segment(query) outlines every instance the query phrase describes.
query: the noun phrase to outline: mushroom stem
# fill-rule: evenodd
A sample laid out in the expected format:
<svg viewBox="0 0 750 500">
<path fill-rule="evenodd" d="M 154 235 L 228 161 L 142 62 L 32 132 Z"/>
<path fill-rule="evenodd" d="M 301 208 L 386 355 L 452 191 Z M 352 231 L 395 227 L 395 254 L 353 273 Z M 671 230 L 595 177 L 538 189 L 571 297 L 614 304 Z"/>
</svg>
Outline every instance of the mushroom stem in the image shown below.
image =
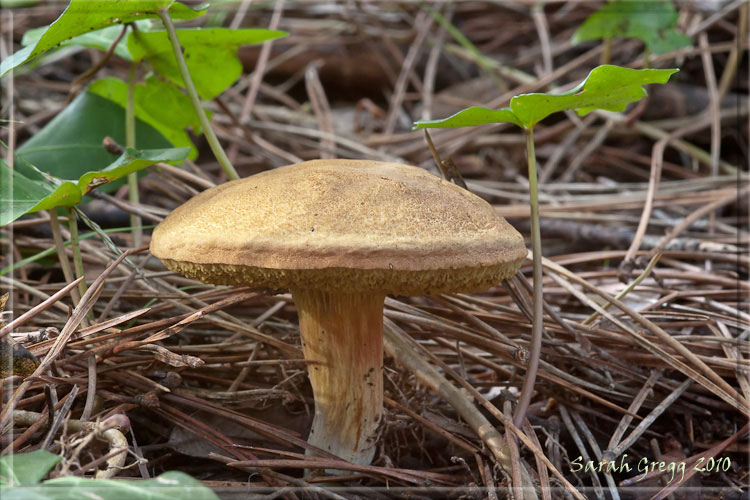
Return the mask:
<svg viewBox="0 0 750 500">
<path fill-rule="evenodd" d="M 315 415 L 308 439 L 309 443 L 354 464 L 369 465 L 374 455 L 377 429 L 381 418 L 383 398 L 382 374 L 383 356 L 382 337 L 384 293 L 346 293 L 293 289 L 292 294 L 298 310 L 304 357 L 310 362 L 308 369 L 315 402 Z"/>
</svg>

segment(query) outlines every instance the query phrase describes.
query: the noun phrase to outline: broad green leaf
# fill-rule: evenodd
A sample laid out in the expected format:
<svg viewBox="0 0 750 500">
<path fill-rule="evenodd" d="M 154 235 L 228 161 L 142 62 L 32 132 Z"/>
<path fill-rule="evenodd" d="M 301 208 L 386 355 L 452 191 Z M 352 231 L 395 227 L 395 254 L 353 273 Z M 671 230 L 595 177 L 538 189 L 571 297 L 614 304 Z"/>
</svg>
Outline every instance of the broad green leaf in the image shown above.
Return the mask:
<svg viewBox="0 0 750 500">
<path fill-rule="evenodd" d="M 692 47 L 692 40 L 688 35 L 680 33 L 674 30 L 668 30 L 663 32 L 659 37 L 655 37 L 648 41 L 647 45 L 650 51 L 655 54 L 661 54 L 673 51 L 681 48 Z"/>
<path fill-rule="evenodd" d="M 37 499 L 42 500 L 77 500 L 91 498 L 101 500 L 170 500 L 186 498 L 193 500 L 218 500 L 219 498 L 214 492 L 199 481 L 181 472 L 171 471 L 162 474 L 154 479 L 144 480 L 116 480 L 90 479 L 71 476 L 54 479 L 44 482 L 33 487 L 21 488 L 11 488 L 3 491 L 3 500 Z"/>
<path fill-rule="evenodd" d="M 46 450 L 39 450 L 28 453 L 7 455 L 0 458 L 0 486 L 31 486 L 40 482 L 46 475 L 61 459 L 61 457 Z"/>
<path fill-rule="evenodd" d="M 200 134 L 200 123 L 195 113 L 188 97 L 172 84 L 162 81 L 152 75 L 146 78 L 145 84 L 136 84 L 134 92 L 135 116 L 155 129 L 173 145 L 179 147 L 191 147 L 190 159 L 197 158 L 197 151 L 185 129 L 191 126 L 196 134 Z M 124 109 L 127 101 L 127 83 L 113 77 L 109 77 L 96 81 L 89 86 L 88 91 L 116 103 Z"/>
<path fill-rule="evenodd" d="M 473 126 L 496 123 L 509 122 L 522 127 L 523 125 L 508 107 L 496 110 L 475 106 L 460 111 L 451 116 L 444 119 L 430 120 L 426 120 L 415 122 L 415 129 L 434 128 L 455 128 L 469 126 Z"/>
<path fill-rule="evenodd" d="M 516 117 L 527 127 L 532 127 L 541 120 L 558 111 L 575 110 L 580 115 L 584 115 L 595 109 L 602 109 L 616 112 L 623 111 L 629 103 L 637 101 L 648 94 L 642 85 L 656 83 L 666 83 L 672 74 L 679 69 L 649 69 L 637 70 L 611 65 L 603 65 L 592 70 L 583 82 L 571 90 L 558 94 L 533 93 L 520 95 L 511 99 L 510 107 Z"/>
<path fill-rule="evenodd" d="M 76 181 L 61 181 L 56 179 L 55 185 L 27 178 L 0 160 L 0 177 L 3 181 L 0 191 L 0 226 L 6 225 L 26 213 L 49 209 L 61 206 L 69 207 L 78 204 L 85 195 L 94 188 L 111 182 L 158 162 L 179 161 L 186 158 L 189 148 L 172 148 L 170 149 L 144 150 L 129 149 L 103 170 L 87 172 Z"/>
<path fill-rule="evenodd" d="M 286 32 L 263 29 L 242 29 L 234 30 L 226 28 L 190 28 L 177 30 L 178 39 L 184 50 L 184 57 L 198 93 L 202 99 L 209 100 L 220 94 L 237 80 L 242 72 L 242 65 L 237 56 L 237 50 L 240 45 L 260 43 L 284 36 Z M 149 32 L 137 32 L 128 38 L 128 48 L 133 59 L 138 61 L 146 58 L 156 72 L 180 86 L 185 87 L 167 35 L 166 31 L 151 31 Z"/>
<path fill-rule="evenodd" d="M 415 128 L 476 126 L 490 123 L 509 122 L 522 127 L 531 128 L 544 118 L 556 112 L 567 110 L 575 110 L 580 115 L 584 115 L 595 109 L 601 109 L 618 112 L 624 110 L 628 104 L 637 101 L 648 94 L 642 85 L 654 83 L 666 83 L 678 69 L 651 69 L 637 70 L 610 65 L 604 65 L 593 69 L 583 82 L 571 90 L 557 94 L 547 93 L 533 93 L 516 96 L 511 99 L 510 107 L 497 110 L 478 107 L 467 108 L 446 119 L 415 122 Z"/>
<path fill-rule="evenodd" d="M 175 18 L 192 18 L 203 14 L 205 10 L 195 10 L 170 0 L 71 0 L 70 4 L 57 20 L 47 27 L 35 43 L 30 44 L 2 61 L 0 65 L 0 77 L 12 69 L 33 59 L 45 52 L 56 47 L 61 43 L 76 36 L 111 26 L 125 24 L 140 19 L 157 18 L 159 9 L 172 5 L 170 9 L 170 15 Z"/>
<path fill-rule="evenodd" d="M 26 166 L 26 162 L 34 165 L 40 170 L 62 179 L 77 179 L 86 172 L 103 170 L 117 157 L 109 153 L 102 146 L 103 137 L 109 136 L 120 144 L 125 145 L 125 110 L 113 102 L 85 90 L 41 130 L 17 149 L 15 166 L 21 174 L 35 180 L 42 180 L 38 174 Z M 139 149 L 159 149 L 168 148 L 173 145 L 154 128 L 141 120 L 136 120 L 136 144 Z"/>
<path fill-rule="evenodd" d="M 677 32 L 675 28 L 678 18 L 678 14 L 670 1 L 650 0 L 621 0 L 606 4 L 584 21 L 573 36 L 573 42 L 578 43 L 582 41 L 619 37 L 641 39 L 652 53 L 658 54 L 667 52 L 692 45 L 690 37 Z"/>
</svg>

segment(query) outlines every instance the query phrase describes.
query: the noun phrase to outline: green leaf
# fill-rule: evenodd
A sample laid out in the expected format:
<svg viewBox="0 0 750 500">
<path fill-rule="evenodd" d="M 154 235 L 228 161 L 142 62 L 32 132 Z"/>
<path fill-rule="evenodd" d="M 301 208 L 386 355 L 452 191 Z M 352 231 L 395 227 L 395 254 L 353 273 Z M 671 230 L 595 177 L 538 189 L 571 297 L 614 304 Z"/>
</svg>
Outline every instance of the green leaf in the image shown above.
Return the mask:
<svg viewBox="0 0 750 500">
<path fill-rule="evenodd" d="M 178 39 L 184 50 L 184 57 L 198 93 L 205 100 L 213 99 L 236 81 L 242 73 L 242 65 L 237 56 L 238 45 L 256 44 L 284 36 L 286 32 L 263 29 L 242 29 L 234 30 L 226 28 L 191 28 L 177 30 Z M 156 72 L 180 86 L 185 87 L 165 30 L 164 31 L 137 32 L 128 38 L 128 48 L 133 59 L 137 61 L 147 59 Z"/>
<path fill-rule="evenodd" d="M 76 36 L 111 26 L 125 24 L 140 19 L 157 18 L 159 9 L 169 6 L 174 0 L 71 0 L 70 4 L 55 22 L 45 28 L 37 40 L 3 60 L 0 64 L 0 77 L 8 71 L 37 57 L 43 53 Z M 175 2 L 170 9 L 170 15 L 175 18 L 182 18 L 189 19 L 203 14 L 205 10 L 195 10 Z"/>
<path fill-rule="evenodd" d="M 28 453 L 7 455 L 0 458 L 0 486 L 31 486 L 40 482 L 46 475 L 61 459 L 61 457 L 46 450 L 39 450 Z"/>
<path fill-rule="evenodd" d="M 469 126 L 473 126 L 496 123 L 509 122 L 522 127 L 523 125 L 508 107 L 497 110 L 475 106 L 460 111 L 451 116 L 444 119 L 419 121 L 415 123 L 415 129 L 434 128 L 455 128 Z"/>
<path fill-rule="evenodd" d="M 154 128 L 174 146 L 191 148 L 190 159 L 196 159 L 198 152 L 185 129 L 191 127 L 197 135 L 201 132 L 200 123 L 193 109 L 190 99 L 172 84 L 160 80 L 151 74 L 146 80 L 145 84 L 136 84 L 134 91 L 135 117 Z M 88 91 L 116 103 L 123 108 L 127 105 L 127 83 L 111 76 L 97 81 L 89 86 Z"/>
<path fill-rule="evenodd" d="M 571 90 L 557 94 L 543 93 L 522 94 L 511 99 L 510 107 L 496 110 L 479 107 L 467 108 L 446 119 L 415 122 L 415 128 L 476 126 L 490 123 L 509 122 L 522 127 L 531 128 L 544 118 L 558 111 L 575 110 L 580 115 L 584 115 L 595 109 L 601 109 L 618 112 L 624 110 L 628 104 L 637 101 L 648 94 L 642 85 L 654 83 L 666 83 L 678 69 L 651 69 L 637 70 L 610 65 L 604 65 L 593 69 L 583 82 Z"/>
<path fill-rule="evenodd" d="M 42 180 L 38 174 L 26 166 L 25 162 L 31 163 L 41 170 L 59 178 L 68 179 L 77 179 L 86 172 L 104 170 L 116 157 L 106 151 L 102 145 L 102 140 L 107 136 L 112 137 L 118 144 L 125 144 L 125 110 L 113 102 L 85 90 L 41 130 L 16 150 L 17 161 L 15 166 L 21 174 L 35 180 Z M 141 149 L 159 149 L 168 148 L 173 145 L 150 125 L 137 119 L 136 128 L 136 146 Z"/>
<path fill-rule="evenodd" d="M 0 226 L 6 225 L 26 213 L 50 209 L 60 206 L 70 207 L 78 204 L 85 195 L 94 188 L 122 178 L 133 172 L 139 171 L 157 162 L 182 161 L 188 155 L 189 148 L 173 148 L 169 149 L 142 150 L 128 149 L 103 170 L 86 172 L 76 181 L 62 181 L 53 178 L 55 186 L 47 182 L 29 179 L 7 165 L 4 161 L 0 160 L 0 177 L 3 181 L 0 191 Z"/>
<path fill-rule="evenodd" d="M 692 45 L 690 37 L 677 32 L 675 28 L 678 18 L 678 14 L 670 1 L 647 0 L 621 0 L 606 4 L 584 21 L 573 36 L 573 43 L 578 43 L 582 41 L 619 37 L 641 39 L 652 53 L 658 54 L 667 52 Z"/>
<path fill-rule="evenodd" d="M 162 474 L 154 479 L 138 481 L 130 480 L 116 480 L 90 479 L 71 476 L 49 480 L 31 488 L 11 488 L 3 491 L 3 500 L 37 499 L 44 500 L 79 500 L 85 498 L 95 498 L 101 500 L 171 500 L 181 498 L 188 498 L 192 500 L 218 500 L 218 496 L 200 482 L 181 472 L 171 471 Z"/>
<path fill-rule="evenodd" d="M 164 149 L 142 150 L 129 148 L 111 164 L 101 171 L 88 172 L 81 176 L 77 182 L 77 186 L 82 196 L 86 194 L 92 189 L 126 176 L 158 162 L 172 162 L 185 160 L 189 152 L 189 148 L 170 148 Z"/>
<path fill-rule="evenodd" d="M 690 36 L 678 32 L 674 30 L 666 30 L 658 37 L 654 37 L 647 42 L 646 42 L 649 49 L 653 54 L 661 54 L 687 47 L 692 47 L 692 41 Z"/>
<path fill-rule="evenodd" d="M 180 2 L 173 2 L 169 9 L 169 14 L 172 19 L 189 20 L 204 15 L 210 6 L 210 2 L 207 2 L 191 7 Z"/>
<path fill-rule="evenodd" d="M 554 112 L 568 110 L 576 110 L 579 115 L 584 115 L 595 109 L 602 109 L 616 112 L 623 111 L 629 103 L 637 101 L 648 94 L 641 85 L 655 83 L 666 83 L 672 74 L 678 72 L 678 69 L 649 69 L 637 70 L 611 65 L 603 65 L 593 69 L 583 82 L 569 91 L 558 94 L 532 93 L 519 95 L 511 99 L 510 107 L 516 117 L 527 127 L 531 127 Z"/>
</svg>

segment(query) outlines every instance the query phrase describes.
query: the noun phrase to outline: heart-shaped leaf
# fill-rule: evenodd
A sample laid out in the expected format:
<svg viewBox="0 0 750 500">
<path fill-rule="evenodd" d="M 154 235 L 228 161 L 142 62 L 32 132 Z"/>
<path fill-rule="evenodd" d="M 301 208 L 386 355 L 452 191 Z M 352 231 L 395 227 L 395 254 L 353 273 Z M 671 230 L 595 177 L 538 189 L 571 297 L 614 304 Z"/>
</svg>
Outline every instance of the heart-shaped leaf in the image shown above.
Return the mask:
<svg viewBox="0 0 750 500">
<path fill-rule="evenodd" d="M 77 179 L 86 172 L 102 170 L 112 163 L 116 157 L 105 150 L 101 143 L 105 137 L 110 137 L 120 144 L 125 144 L 125 117 L 124 109 L 118 105 L 87 90 L 77 97 L 41 130 L 17 149 L 15 167 L 22 174 L 34 180 L 42 179 L 37 173 L 26 167 L 26 163 L 33 164 L 40 170 L 62 179 Z M 162 149 L 174 145 L 146 122 L 136 120 L 136 146 L 142 149 Z"/>
<path fill-rule="evenodd" d="M 136 84 L 134 91 L 135 117 L 154 128 L 175 147 L 191 147 L 190 159 L 194 159 L 198 154 L 185 128 L 192 128 L 196 134 L 200 133 L 200 123 L 187 96 L 175 86 L 151 75 L 146 78 L 145 84 Z M 113 77 L 109 77 L 95 81 L 89 86 L 88 91 L 116 103 L 123 108 L 127 105 L 127 83 Z M 141 147 L 137 141 L 136 145 Z"/>
<path fill-rule="evenodd" d="M 516 96 L 511 99 L 510 107 L 496 110 L 479 107 L 468 108 L 442 120 L 417 121 L 414 128 L 447 128 L 482 125 L 490 123 L 509 122 L 522 127 L 531 128 L 544 118 L 556 112 L 567 110 L 574 110 L 580 115 L 584 115 L 595 109 L 602 109 L 612 111 L 623 111 L 629 103 L 635 102 L 648 94 L 641 85 L 655 83 L 666 83 L 678 69 L 651 69 L 637 70 L 611 65 L 604 65 L 593 69 L 583 82 L 571 90 L 557 94 L 547 93 L 533 93 Z"/>
</svg>

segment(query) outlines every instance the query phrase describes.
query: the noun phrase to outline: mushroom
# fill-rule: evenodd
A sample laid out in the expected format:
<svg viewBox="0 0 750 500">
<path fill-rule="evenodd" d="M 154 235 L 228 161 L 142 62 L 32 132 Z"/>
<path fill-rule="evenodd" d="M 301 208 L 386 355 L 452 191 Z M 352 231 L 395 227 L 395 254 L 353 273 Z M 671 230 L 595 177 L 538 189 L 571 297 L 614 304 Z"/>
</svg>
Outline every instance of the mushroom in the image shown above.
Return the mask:
<svg viewBox="0 0 750 500">
<path fill-rule="evenodd" d="M 298 311 L 302 345 L 315 401 L 314 421 L 307 442 L 352 463 L 368 465 L 373 459 L 383 400 L 382 370 L 383 362 L 382 332 L 385 295 L 432 295 L 447 292 L 470 292 L 484 290 L 515 274 L 527 253 L 522 236 L 482 199 L 419 168 L 395 163 L 354 160 L 314 160 L 268 171 L 211 188 L 178 207 L 154 230 L 150 250 L 171 270 L 207 283 L 265 287 L 275 290 L 290 290 Z"/>
</svg>

